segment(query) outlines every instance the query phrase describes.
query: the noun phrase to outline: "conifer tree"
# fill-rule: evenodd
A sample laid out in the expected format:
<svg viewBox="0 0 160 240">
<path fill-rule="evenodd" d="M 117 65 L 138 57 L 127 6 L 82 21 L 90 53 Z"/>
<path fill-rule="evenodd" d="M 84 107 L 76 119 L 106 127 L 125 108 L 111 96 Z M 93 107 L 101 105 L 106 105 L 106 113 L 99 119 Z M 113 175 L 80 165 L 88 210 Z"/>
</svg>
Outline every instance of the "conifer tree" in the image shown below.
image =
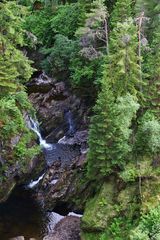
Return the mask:
<svg viewBox="0 0 160 240">
<path fill-rule="evenodd" d="M 137 47 L 138 49 L 137 29 L 133 22 L 131 18 L 129 19 L 123 23 L 117 23 L 117 27 L 113 29 L 112 33 L 110 37 L 110 54 L 108 58 L 108 63 L 105 67 L 109 70 L 105 72 L 107 73 L 106 77 L 107 81 L 110 81 L 112 87 L 115 94 L 116 95 L 122 95 L 127 93 L 128 92 L 134 95 L 138 93 L 140 94 L 140 85 L 142 84 L 140 81 L 140 69 L 138 64 Z"/>
<path fill-rule="evenodd" d="M 151 108 L 153 112 L 157 115 L 157 116 L 159 120 L 160 114 L 160 24 L 159 27 L 156 28 L 154 33 L 152 37 L 153 37 L 153 41 L 152 41 L 150 50 L 146 56 L 145 69 L 147 73 L 147 77 L 148 83 L 146 89 L 146 96 L 147 100 L 146 105 L 150 108 Z"/>
<path fill-rule="evenodd" d="M 88 166 L 88 176 L 92 179 L 96 176 L 102 177 L 109 173 L 115 165 L 122 166 L 125 162 L 127 154 L 132 150 L 129 141 L 131 132 L 130 128 L 131 122 L 139 106 L 136 97 L 140 95 L 139 84 L 139 69 L 137 53 L 137 47 L 138 43 L 137 36 L 137 29 L 132 20 L 130 19 L 122 24 L 118 22 L 116 29 L 114 29 L 110 40 L 110 55 L 106 57 L 106 61 L 104 68 L 103 78 L 101 84 L 102 89 L 99 95 L 95 108 L 95 115 L 93 116 L 90 128 L 89 141 Z"/>
<path fill-rule="evenodd" d="M 28 80 L 32 73 L 32 69 L 30 65 L 30 61 L 26 58 L 20 50 L 17 48 L 24 45 L 24 33 L 22 28 L 22 24 L 23 20 L 21 16 L 23 14 L 24 10 L 14 2 L 10 1 L 8 2 L 0 3 L 0 20 L 1 24 L 0 31 L 0 83 L 1 93 L 5 94 L 8 91 L 14 92 L 18 87 L 19 89 L 20 84 Z"/>
<path fill-rule="evenodd" d="M 126 21 L 125 20 L 129 18 L 130 17 L 132 17 L 132 10 L 133 0 L 117 0 L 117 2 L 115 4 L 112 12 L 111 15 L 110 23 L 112 28 L 116 27 L 118 22 L 122 23 Z"/>
<path fill-rule="evenodd" d="M 122 97 L 114 98 L 112 91 L 104 77 L 102 84 L 102 90 L 98 98 L 96 105 L 94 109 L 95 114 L 92 118 L 89 134 L 89 142 L 88 165 L 88 177 L 93 180 L 95 178 L 100 179 L 104 177 L 110 173 L 116 166 L 123 167 L 126 162 L 127 155 L 131 152 L 131 146 L 129 143 L 130 136 L 132 132 L 130 128 L 132 119 L 135 115 L 136 111 L 138 110 L 139 106 L 135 97 L 129 94 Z"/>
</svg>

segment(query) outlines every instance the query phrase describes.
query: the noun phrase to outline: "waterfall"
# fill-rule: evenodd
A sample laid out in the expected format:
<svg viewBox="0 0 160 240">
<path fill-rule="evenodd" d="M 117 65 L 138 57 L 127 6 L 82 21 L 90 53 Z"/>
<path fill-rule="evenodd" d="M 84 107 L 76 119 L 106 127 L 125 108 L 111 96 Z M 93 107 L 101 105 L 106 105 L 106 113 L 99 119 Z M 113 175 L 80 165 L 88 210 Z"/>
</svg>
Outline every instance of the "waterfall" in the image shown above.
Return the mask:
<svg viewBox="0 0 160 240">
<path fill-rule="evenodd" d="M 33 180 L 26 186 L 29 188 L 34 188 L 43 178 L 45 173 L 41 175 L 38 179 L 34 181 Z"/>
<path fill-rule="evenodd" d="M 73 115 L 71 111 L 69 109 L 67 112 L 66 110 L 65 117 L 66 121 L 68 125 L 68 134 L 69 136 L 73 136 L 75 132 L 75 124 L 73 119 Z"/>
<path fill-rule="evenodd" d="M 67 144 L 72 145 L 73 143 L 72 144 L 72 139 L 74 136 L 75 131 L 76 133 L 75 124 L 73 119 L 73 115 L 71 111 L 70 110 L 66 110 L 68 111 L 65 111 L 65 119 L 68 126 L 68 129 L 66 135 L 64 136 L 60 139 L 59 139 L 58 143 L 61 144 Z"/>
<path fill-rule="evenodd" d="M 39 126 L 38 122 L 34 120 L 30 117 L 29 118 L 29 122 L 28 126 L 29 125 L 28 127 L 37 134 L 38 138 L 39 138 L 40 146 L 41 146 L 46 149 L 48 150 L 52 150 L 53 146 L 52 144 L 47 143 L 45 139 L 42 138 L 39 128 Z"/>
</svg>

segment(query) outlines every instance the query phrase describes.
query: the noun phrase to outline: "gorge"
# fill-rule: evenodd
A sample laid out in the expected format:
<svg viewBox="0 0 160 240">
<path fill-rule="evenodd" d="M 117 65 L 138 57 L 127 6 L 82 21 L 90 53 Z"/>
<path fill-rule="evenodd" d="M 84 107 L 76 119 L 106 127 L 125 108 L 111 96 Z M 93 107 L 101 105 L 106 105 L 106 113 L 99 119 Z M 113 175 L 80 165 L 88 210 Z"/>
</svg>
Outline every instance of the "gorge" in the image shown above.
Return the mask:
<svg viewBox="0 0 160 240">
<path fill-rule="evenodd" d="M 160 235 L 160 83 L 160 4 L 159 0 L 23 0 L 1 0 L 0 5 L 0 240 L 137 240 L 160 240 Z"/>
<path fill-rule="evenodd" d="M 49 207 L 42 208 L 44 204 L 42 198 L 39 197 L 39 189 L 43 188 L 40 194 L 43 194 L 43 198 L 48 198 L 45 195 L 45 189 L 50 190 L 45 185 L 46 180 L 52 191 L 62 191 L 60 199 L 64 197 L 68 199 L 69 195 L 67 192 L 71 186 L 71 182 L 69 181 L 65 183 L 61 182 L 63 175 L 70 174 L 70 168 L 80 160 L 75 158 L 79 158 L 83 155 L 81 152 L 81 144 L 87 143 L 86 130 L 80 131 L 76 130 L 76 124 L 74 121 L 72 112 L 64 110 L 63 117 L 61 124 L 62 128 L 59 128 L 59 132 L 63 132 L 65 136 L 62 137 L 57 141 L 56 137 L 52 143 L 47 143 L 41 134 L 39 125 L 37 120 L 34 120 L 27 115 L 26 120 L 27 127 L 36 134 L 40 145 L 43 156 L 43 160 L 45 163 L 45 168 L 40 170 L 42 173 L 33 180 L 28 183 L 23 182 L 13 190 L 8 200 L 4 203 L 0 204 L 0 213 L 1 217 L 0 226 L 0 239 L 6 240 L 12 237 L 21 236 L 21 235 L 25 237 L 25 239 L 31 238 L 40 239 L 49 239 L 50 234 L 53 240 L 53 231 L 56 224 L 68 213 L 70 223 L 79 230 L 79 223 L 78 218 L 81 216 L 70 212 L 72 208 L 66 200 L 61 207 L 56 207 L 56 204 L 52 204 L 49 208 L 49 211 L 45 210 Z M 39 87 L 43 86 L 46 82 L 42 81 L 41 73 L 36 79 L 34 87 L 36 88 L 37 82 Z M 51 168 L 54 164 L 58 165 L 58 169 L 56 169 L 56 173 L 51 175 L 52 176 L 47 176 L 49 171 L 51 173 Z M 58 120 L 55 118 L 50 120 L 52 124 Z M 57 193 L 57 197 L 49 199 L 53 201 L 60 197 Z M 50 211 L 54 209 L 62 214 L 62 215 Z M 54 187 L 55 184 L 59 184 L 61 189 Z M 73 214 L 76 222 L 74 226 L 74 222 L 71 217 Z M 72 189 L 70 194 L 76 193 L 76 190 Z M 74 228 L 71 230 L 71 235 L 74 235 Z M 77 239 L 79 239 L 79 234 L 77 229 Z M 45 79 L 48 79 L 47 75 L 45 73 Z M 61 108 L 64 109 L 66 105 L 64 101 L 64 107 Z M 67 188 L 65 193 L 63 188 Z M 77 211 L 82 213 L 82 209 Z M 77 122 L 82 120 L 76 119 Z M 45 184 L 40 185 L 43 181 Z M 61 112 L 61 109 L 57 110 Z M 68 211 L 67 207 L 68 204 Z"/>
</svg>

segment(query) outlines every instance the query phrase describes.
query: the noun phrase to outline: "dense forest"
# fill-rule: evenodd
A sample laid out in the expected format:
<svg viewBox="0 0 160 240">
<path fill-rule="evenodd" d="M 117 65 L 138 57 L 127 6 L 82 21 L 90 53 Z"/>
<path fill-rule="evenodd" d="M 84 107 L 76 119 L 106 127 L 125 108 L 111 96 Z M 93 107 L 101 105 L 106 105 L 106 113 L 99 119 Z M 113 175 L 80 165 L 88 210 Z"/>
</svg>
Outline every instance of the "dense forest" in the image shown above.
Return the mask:
<svg viewBox="0 0 160 240">
<path fill-rule="evenodd" d="M 83 172 L 83 179 L 81 184 L 88 183 L 91 189 L 85 204 L 84 214 L 81 220 L 81 240 L 122 240 L 126 239 L 135 240 L 160 240 L 160 5 L 159 0 L 74 0 L 70 1 L 48 0 L 26 0 L 8 1 L 2 0 L 0 4 L 0 182 L 1 186 L 0 193 L 1 199 L 5 198 L 3 190 L 10 192 L 14 184 L 8 187 L 8 171 L 19 163 L 18 175 L 26 172 L 31 158 L 41 151 L 35 142 L 35 136 L 26 125 L 25 119 L 26 113 L 34 117 L 37 113 L 28 99 L 27 84 L 37 71 L 43 71 L 52 78 L 56 78 L 58 82 L 65 81 L 68 87 L 84 100 L 90 112 L 89 123 L 88 151 Z"/>
</svg>

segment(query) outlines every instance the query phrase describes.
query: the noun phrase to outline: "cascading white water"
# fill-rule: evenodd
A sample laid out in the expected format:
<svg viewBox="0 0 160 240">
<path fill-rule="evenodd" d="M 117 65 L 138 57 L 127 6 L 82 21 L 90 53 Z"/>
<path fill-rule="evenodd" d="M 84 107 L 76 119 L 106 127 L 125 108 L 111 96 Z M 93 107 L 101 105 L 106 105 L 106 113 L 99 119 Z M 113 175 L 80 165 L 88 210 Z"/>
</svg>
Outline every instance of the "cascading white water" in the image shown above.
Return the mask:
<svg viewBox="0 0 160 240">
<path fill-rule="evenodd" d="M 47 143 L 45 139 L 42 138 L 39 128 L 39 126 L 38 122 L 34 120 L 30 117 L 29 118 L 29 128 L 34 131 L 37 135 L 39 139 L 40 145 L 41 146 L 46 149 L 48 150 L 52 150 L 53 146 L 52 144 Z"/>
<path fill-rule="evenodd" d="M 39 125 L 37 121 L 32 119 L 31 117 L 28 117 L 28 127 L 37 134 L 38 138 L 39 138 L 40 146 L 48 151 L 52 150 L 53 149 L 53 145 L 46 142 L 47 141 L 43 139 L 40 132 L 39 127 Z M 43 179 L 44 175 L 43 173 L 38 179 L 34 181 L 33 179 L 27 186 L 29 188 L 33 188 L 38 185 L 39 182 Z"/>
<path fill-rule="evenodd" d="M 34 188 L 43 178 L 45 173 L 41 175 L 38 179 L 34 181 L 33 180 L 26 186 L 29 188 Z"/>
</svg>

